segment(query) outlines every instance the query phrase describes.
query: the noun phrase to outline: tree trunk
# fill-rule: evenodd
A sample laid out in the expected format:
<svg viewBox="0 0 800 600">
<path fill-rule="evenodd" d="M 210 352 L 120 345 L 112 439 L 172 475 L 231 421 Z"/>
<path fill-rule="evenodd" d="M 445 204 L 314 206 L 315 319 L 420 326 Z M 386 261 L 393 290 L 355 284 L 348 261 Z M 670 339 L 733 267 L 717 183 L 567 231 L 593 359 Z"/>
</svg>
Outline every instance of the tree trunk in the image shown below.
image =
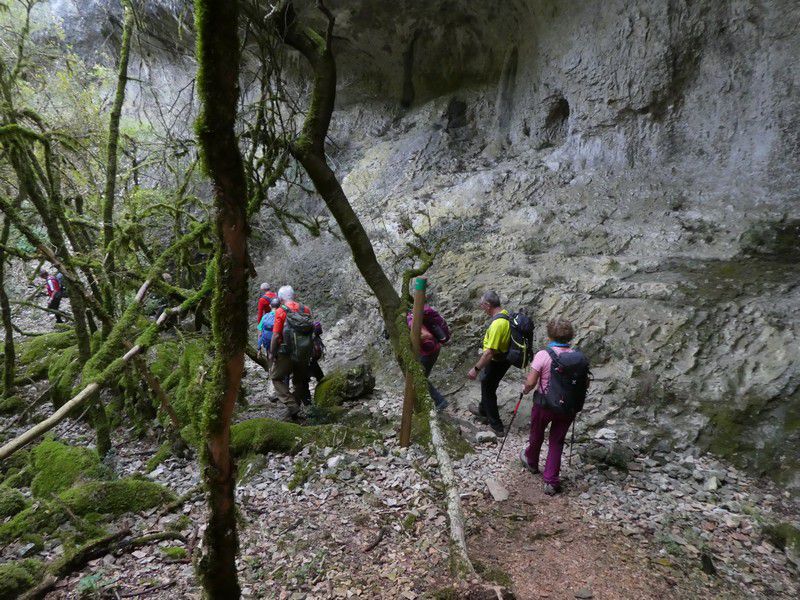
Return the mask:
<svg viewBox="0 0 800 600">
<path fill-rule="evenodd" d="M 198 73 L 198 94 L 203 108 L 197 128 L 205 170 L 213 181 L 216 216 L 217 247 L 214 259 L 217 263 L 214 298 L 212 306 L 212 332 L 215 349 L 215 360 L 203 408 L 205 479 L 209 495 L 209 521 L 204 534 L 203 554 L 199 566 L 199 574 L 206 596 L 213 599 L 237 599 L 240 595 L 235 560 L 238 549 L 235 514 L 235 468 L 230 451 L 230 425 L 242 378 L 247 337 L 247 280 L 249 259 L 247 255 L 246 185 L 243 166 L 234 129 L 238 96 L 239 55 L 238 24 L 238 2 L 222 0 L 195 0 Z"/>
<path fill-rule="evenodd" d="M 8 396 L 13 393 L 14 385 L 15 363 L 15 352 L 10 303 L 6 292 L 5 281 L 5 251 L 3 250 L 7 244 L 10 233 L 10 220 L 6 217 L 3 224 L 2 234 L 0 234 L 0 307 L 5 335 L 4 344 L 3 396 Z"/>
<path fill-rule="evenodd" d="M 117 170 L 117 161 L 120 119 L 125 97 L 126 88 L 131 36 L 134 23 L 134 16 L 130 0 L 121 0 L 124 15 L 122 39 L 120 53 L 117 85 L 109 123 L 109 131 L 107 145 L 107 153 L 106 176 L 103 207 L 103 263 L 106 274 L 106 284 L 103 290 L 103 301 L 105 309 L 109 315 L 114 315 L 113 279 L 114 263 L 114 255 L 111 248 L 114 237 L 113 219 Z M 110 331 L 110 326 L 104 324 L 102 336 L 106 337 Z"/>
</svg>

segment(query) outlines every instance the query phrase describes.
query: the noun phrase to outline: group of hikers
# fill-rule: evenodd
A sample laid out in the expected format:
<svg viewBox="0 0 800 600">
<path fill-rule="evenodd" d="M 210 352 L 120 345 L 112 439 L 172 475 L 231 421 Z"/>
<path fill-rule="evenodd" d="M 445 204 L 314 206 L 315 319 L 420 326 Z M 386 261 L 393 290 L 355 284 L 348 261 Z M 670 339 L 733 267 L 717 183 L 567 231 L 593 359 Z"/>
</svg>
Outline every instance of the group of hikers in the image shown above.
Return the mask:
<svg viewBox="0 0 800 600">
<path fill-rule="evenodd" d="M 467 373 L 469 380 L 480 380 L 480 403 L 468 406 L 469 410 L 481 424 L 486 424 L 500 438 L 507 433 L 498 408 L 497 389 L 511 366 L 528 370 L 519 398 L 534 391 L 528 447 L 520 453 L 519 459 L 524 468 L 534 474 L 539 474 L 539 461 L 545 430 L 550 427 L 548 452 L 542 476 L 545 494 L 552 495 L 560 491 L 560 465 L 566 437 L 576 415 L 583 407 L 590 380 L 589 362 L 583 353 L 570 345 L 575 333 L 571 322 L 560 318 L 550 320 L 547 324 L 548 345 L 533 355 L 533 323 L 524 312 L 510 312 L 502 307 L 498 293 L 491 290 L 480 296 L 479 307 L 490 319 L 483 340 L 480 357 Z M 285 285 L 274 292 L 269 283 L 262 283 L 257 308 L 258 358 L 265 360 L 278 400 L 286 406 L 290 417 L 294 417 L 311 403 L 309 385 L 311 376 L 319 382 L 325 376 L 319 362 L 324 354 L 321 322 L 315 321 L 309 307 L 299 303 L 291 286 Z M 440 355 L 441 348 L 451 340 L 451 332 L 444 318 L 432 307 L 426 304 L 423 311 L 419 359 L 428 378 Z M 41 269 L 40 273 L 49 301 L 47 308 L 54 313 L 58 323 L 62 322 L 59 307 L 65 288 L 62 276 Z M 428 388 L 436 409 L 443 412 L 449 403 L 428 379 Z M 413 324 L 413 315 L 409 312 L 407 322 L 410 329 Z"/>
<path fill-rule="evenodd" d="M 528 446 L 520 452 L 519 461 L 531 474 L 539 474 L 539 460 L 546 428 L 550 427 L 548 451 L 542 476 L 545 494 L 554 495 L 560 491 L 560 465 L 566 437 L 577 414 L 583 407 L 590 380 L 589 362 L 581 351 L 570 346 L 575 334 L 573 326 L 567 319 L 552 319 L 547 324 L 548 345 L 533 354 L 533 322 L 524 312 L 510 312 L 502 307 L 499 295 L 490 289 L 481 296 L 479 307 L 490 319 L 483 341 L 480 357 L 466 375 L 471 380 L 481 379 L 481 403 L 470 405 L 468 410 L 500 438 L 507 433 L 498 409 L 497 391 L 501 381 L 512 366 L 528 370 L 519 398 L 534 391 Z M 321 324 L 312 318 L 310 308 L 298 303 L 290 286 L 282 286 L 276 293 L 264 282 L 258 304 L 259 356 L 266 356 L 269 363 L 270 375 L 279 400 L 286 404 L 291 416 L 297 415 L 303 405 L 310 404 L 309 381 L 312 375 L 319 381 L 324 376 L 318 362 L 324 350 L 320 337 L 322 332 Z M 431 382 L 429 377 L 442 349 L 451 340 L 451 332 L 444 318 L 428 304 L 423 307 L 419 359 L 428 380 L 428 388 L 436 409 L 443 412 L 449 403 Z M 407 327 L 413 327 L 413 314 L 408 312 Z M 294 384 L 294 394 L 289 389 L 289 376 Z"/>
</svg>

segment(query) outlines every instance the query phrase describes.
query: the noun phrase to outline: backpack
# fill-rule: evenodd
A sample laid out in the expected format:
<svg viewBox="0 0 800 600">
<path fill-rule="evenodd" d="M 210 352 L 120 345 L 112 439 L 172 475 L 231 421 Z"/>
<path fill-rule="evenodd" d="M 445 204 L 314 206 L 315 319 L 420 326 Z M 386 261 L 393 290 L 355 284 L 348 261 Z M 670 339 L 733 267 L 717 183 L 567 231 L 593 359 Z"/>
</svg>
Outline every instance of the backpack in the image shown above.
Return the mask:
<svg viewBox="0 0 800 600">
<path fill-rule="evenodd" d="M 325 350 L 325 346 L 321 339 L 322 331 L 322 327 L 320 322 L 316 321 L 314 324 L 313 347 L 312 352 L 312 356 L 314 360 L 319 360 L 323 358 Z"/>
<path fill-rule="evenodd" d="M 282 353 L 288 355 L 293 363 L 306 365 L 310 363 L 313 353 L 313 344 L 314 324 L 313 317 L 305 312 L 306 306 L 300 305 L 298 311 L 293 311 L 285 305 L 280 306 L 286 313 L 286 319 L 283 330 Z"/>
<path fill-rule="evenodd" d="M 62 295 L 65 294 L 66 290 L 66 286 L 64 276 L 60 271 L 56 273 L 55 277 L 59 285 L 59 291 Z"/>
<path fill-rule="evenodd" d="M 506 359 L 511 365 L 521 369 L 525 369 L 531 361 L 533 357 L 533 339 L 534 325 L 533 320 L 521 311 L 519 312 L 512 312 L 507 315 L 503 313 L 498 313 L 495 318 L 502 318 L 508 320 L 510 325 L 510 337 L 509 348 L 506 355 Z"/>
<path fill-rule="evenodd" d="M 431 332 L 438 342 L 445 342 L 449 340 L 451 335 L 448 325 L 442 316 L 433 308 L 426 305 L 423 312 L 423 325 Z"/>
<path fill-rule="evenodd" d="M 573 348 L 558 355 L 552 348 L 545 348 L 551 358 L 550 377 L 547 392 L 542 394 L 538 389 L 535 395 L 535 401 L 545 408 L 564 414 L 575 414 L 582 410 L 586 397 L 591 374 L 588 358 L 579 350 Z"/>
</svg>

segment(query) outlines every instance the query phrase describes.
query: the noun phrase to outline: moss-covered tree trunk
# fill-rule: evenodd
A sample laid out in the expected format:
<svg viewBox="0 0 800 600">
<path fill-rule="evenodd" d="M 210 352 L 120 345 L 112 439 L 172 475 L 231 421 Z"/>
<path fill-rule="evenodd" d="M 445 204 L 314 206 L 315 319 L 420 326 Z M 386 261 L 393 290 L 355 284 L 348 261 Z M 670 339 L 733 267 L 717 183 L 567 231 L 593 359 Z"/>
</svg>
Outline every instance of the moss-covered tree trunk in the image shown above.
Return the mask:
<svg viewBox="0 0 800 600">
<path fill-rule="evenodd" d="M 11 314 L 11 310 L 8 296 L 6 292 L 5 283 L 5 260 L 6 258 L 4 249 L 7 245 L 10 233 L 10 220 L 5 216 L 2 231 L 0 234 L 0 308 L 5 336 L 4 343 L 3 395 L 8 396 L 13 392 L 14 386 L 15 362 L 15 352 Z"/>
<path fill-rule="evenodd" d="M 237 30 L 238 2 L 234 0 L 195 0 L 198 72 L 197 83 L 202 109 L 197 125 L 204 166 L 213 183 L 216 215 L 217 248 L 214 259 L 217 263 L 212 319 L 215 359 L 203 409 L 205 479 L 209 494 L 209 521 L 204 536 L 204 553 L 199 565 L 199 574 L 207 598 L 237 599 L 240 594 L 237 578 L 235 559 L 238 548 L 234 505 L 235 468 L 230 450 L 230 423 L 241 383 L 247 335 L 247 252 L 246 185 L 243 166 L 234 129 L 238 97 L 239 45 Z"/>
<path fill-rule="evenodd" d="M 114 303 L 113 290 L 114 254 L 111 247 L 114 237 L 113 217 L 116 191 L 117 161 L 120 119 L 125 97 L 126 89 L 131 36 L 134 23 L 134 16 L 130 0 L 122 0 L 124 18 L 122 38 L 119 61 L 117 86 L 110 116 L 107 150 L 106 176 L 102 214 L 103 216 L 103 264 L 106 275 L 106 284 L 103 290 L 103 301 L 106 312 L 110 315 L 114 315 Z M 104 323 L 103 330 L 104 338 L 110 331 L 110 325 Z"/>
</svg>

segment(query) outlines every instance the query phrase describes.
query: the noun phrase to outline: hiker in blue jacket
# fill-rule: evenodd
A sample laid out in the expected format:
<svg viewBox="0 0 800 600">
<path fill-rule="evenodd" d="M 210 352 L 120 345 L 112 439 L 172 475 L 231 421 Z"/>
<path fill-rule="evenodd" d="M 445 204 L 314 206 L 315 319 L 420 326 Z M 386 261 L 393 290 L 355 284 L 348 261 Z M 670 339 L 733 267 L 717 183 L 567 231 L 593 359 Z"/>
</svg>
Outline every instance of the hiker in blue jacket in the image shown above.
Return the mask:
<svg viewBox="0 0 800 600">
<path fill-rule="evenodd" d="M 270 310 L 263 315 L 257 327 L 259 331 L 258 346 L 258 357 L 266 356 L 268 360 L 273 331 L 273 327 L 275 319 L 275 311 L 281 306 L 279 298 L 272 298 L 269 305 Z"/>
</svg>

